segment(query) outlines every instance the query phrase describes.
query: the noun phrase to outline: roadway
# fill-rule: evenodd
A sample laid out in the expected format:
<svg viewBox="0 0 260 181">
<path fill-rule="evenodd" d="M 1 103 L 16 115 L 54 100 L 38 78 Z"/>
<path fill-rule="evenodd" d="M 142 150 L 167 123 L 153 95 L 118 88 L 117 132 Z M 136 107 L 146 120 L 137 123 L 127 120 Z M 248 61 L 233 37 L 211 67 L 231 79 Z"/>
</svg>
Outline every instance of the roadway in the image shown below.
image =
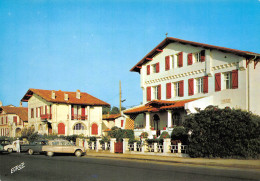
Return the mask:
<svg viewBox="0 0 260 181">
<path fill-rule="evenodd" d="M 175 181 L 180 180 L 205 181 L 220 181 L 255 180 L 260 180 L 260 173 L 250 170 L 208 167 L 196 166 L 192 166 L 181 164 L 173 164 L 159 163 L 147 161 L 138 161 L 108 158 L 98 158 L 87 156 L 79 158 L 72 155 L 55 155 L 54 157 L 50 157 L 43 155 L 29 155 L 26 153 L 13 153 L 9 154 L 5 153 L 0 155 L 0 181 L 11 180 L 27 180 L 25 181 L 36 180 L 68 180 L 107 181 L 133 181 L 131 180 L 138 181 L 146 180 L 153 181 L 173 180 Z M 19 169 L 15 167 L 19 165 L 21 165 Z"/>
</svg>

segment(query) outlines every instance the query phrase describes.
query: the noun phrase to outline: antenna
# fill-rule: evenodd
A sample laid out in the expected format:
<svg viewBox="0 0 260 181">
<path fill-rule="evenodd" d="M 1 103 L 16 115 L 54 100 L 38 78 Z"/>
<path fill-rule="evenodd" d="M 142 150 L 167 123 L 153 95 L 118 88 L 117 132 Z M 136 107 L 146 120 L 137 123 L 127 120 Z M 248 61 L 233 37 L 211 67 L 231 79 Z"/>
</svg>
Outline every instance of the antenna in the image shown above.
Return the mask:
<svg viewBox="0 0 260 181">
<path fill-rule="evenodd" d="M 168 34 L 167 31 L 165 35 L 166 35 L 166 39 Z"/>
<path fill-rule="evenodd" d="M 120 115 L 121 113 L 121 79 L 119 82 L 119 101 L 120 103 L 119 105 L 120 109 L 119 107 L 120 111 Z"/>
</svg>

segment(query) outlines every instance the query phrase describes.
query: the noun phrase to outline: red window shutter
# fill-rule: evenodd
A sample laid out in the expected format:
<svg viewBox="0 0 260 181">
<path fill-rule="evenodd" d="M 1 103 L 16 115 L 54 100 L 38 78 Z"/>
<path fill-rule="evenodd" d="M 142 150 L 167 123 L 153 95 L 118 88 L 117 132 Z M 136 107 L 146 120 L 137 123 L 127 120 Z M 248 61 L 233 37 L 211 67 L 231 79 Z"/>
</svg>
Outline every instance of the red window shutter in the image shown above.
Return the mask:
<svg viewBox="0 0 260 181">
<path fill-rule="evenodd" d="M 6 117 L 6 125 L 8 122 L 8 117 Z"/>
<path fill-rule="evenodd" d="M 193 95 L 194 93 L 194 79 L 189 79 L 188 82 L 188 90 L 189 96 Z"/>
<path fill-rule="evenodd" d="M 165 59 L 165 70 L 169 70 L 170 68 L 170 56 L 166 56 Z"/>
<path fill-rule="evenodd" d="M 160 62 L 156 63 L 156 73 L 159 73 L 160 70 L 159 63 Z"/>
<path fill-rule="evenodd" d="M 97 135 L 98 133 L 98 125 L 94 123 L 93 125 L 92 123 L 92 135 Z"/>
<path fill-rule="evenodd" d="M 151 101 L 151 87 L 147 87 L 147 101 Z"/>
<path fill-rule="evenodd" d="M 183 80 L 179 82 L 179 96 L 182 97 L 184 96 L 184 81 Z"/>
<path fill-rule="evenodd" d="M 74 107 L 75 106 L 71 105 L 71 114 L 72 118 L 71 118 L 73 121 L 74 117 Z"/>
<path fill-rule="evenodd" d="M 192 53 L 189 53 L 187 57 L 188 61 L 188 65 L 192 65 L 193 62 L 192 57 Z"/>
<path fill-rule="evenodd" d="M 45 105 L 45 116 L 47 113 L 47 105 Z"/>
<path fill-rule="evenodd" d="M 31 108 L 31 118 L 33 118 L 33 108 Z"/>
<path fill-rule="evenodd" d="M 16 126 L 17 124 L 17 116 L 15 116 L 14 115 L 13 120 Z"/>
<path fill-rule="evenodd" d="M 64 136 L 65 132 L 65 125 L 63 123 L 59 123 L 58 126 L 58 134 L 63 134 Z"/>
<path fill-rule="evenodd" d="M 147 65 L 147 75 L 150 75 L 150 65 Z"/>
<path fill-rule="evenodd" d="M 121 127 L 123 127 L 124 121 L 125 120 L 121 120 Z"/>
<path fill-rule="evenodd" d="M 203 93 L 208 93 L 208 76 L 204 76 L 203 79 Z"/>
<path fill-rule="evenodd" d="M 52 114 L 52 106 L 50 104 L 50 114 Z"/>
<path fill-rule="evenodd" d="M 85 116 L 85 106 L 81 106 L 81 115 L 84 116 Z"/>
<path fill-rule="evenodd" d="M 40 107 L 40 115 L 42 115 L 42 113 L 43 107 Z"/>
<path fill-rule="evenodd" d="M 183 52 L 180 52 L 178 55 L 178 66 L 181 67 L 183 66 Z"/>
<path fill-rule="evenodd" d="M 200 56 L 201 56 L 200 59 L 201 57 L 201 62 L 204 62 L 205 60 L 205 50 L 202 50 Z"/>
<path fill-rule="evenodd" d="M 171 98 L 171 83 L 167 83 L 166 86 L 166 98 L 169 99 Z"/>
<path fill-rule="evenodd" d="M 216 73 L 215 76 L 215 91 L 220 91 L 221 89 L 221 73 Z"/>
<path fill-rule="evenodd" d="M 158 97 L 157 95 L 158 100 L 161 100 L 161 85 L 158 85 Z"/>
<path fill-rule="evenodd" d="M 232 73 L 232 89 L 237 89 L 238 87 L 238 70 L 233 70 Z"/>
</svg>

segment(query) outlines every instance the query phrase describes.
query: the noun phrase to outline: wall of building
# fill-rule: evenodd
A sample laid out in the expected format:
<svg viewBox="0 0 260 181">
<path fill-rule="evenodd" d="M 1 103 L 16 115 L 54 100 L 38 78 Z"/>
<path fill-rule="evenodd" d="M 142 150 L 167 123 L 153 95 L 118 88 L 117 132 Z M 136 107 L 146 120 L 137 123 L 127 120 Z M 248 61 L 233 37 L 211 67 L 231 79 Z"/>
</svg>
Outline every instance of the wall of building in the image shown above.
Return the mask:
<svg viewBox="0 0 260 181">
<path fill-rule="evenodd" d="M 141 87 L 143 91 L 143 104 L 147 103 L 146 87 L 161 85 L 161 100 L 182 100 L 194 98 L 199 98 L 211 96 L 212 98 L 208 104 L 216 105 L 222 108 L 227 106 L 246 110 L 248 106 L 247 105 L 247 75 L 246 62 L 245 58 L 229 53 L 221 52 L 217 50 L 205 50 L 205 62 L 198 62 L 194 63 L 194 57 L 192 66 L 187 64 L 187 54 L 197 52 L 204 50 L 200 47 L 194 47 L 190 45 L 185 45 L 177 43 L 171 43 L 160 53 L 156 55 L 153 59 L 142 66 L 140 78 L 141 78 Z M 254 71 L 252 62 L 250 65 L 250 83 L 251 87 L 250 92 L 251 97 L 249 103 L 253 109 L 250 109 L 256 113 L 259 108 L 257 102 L 259 102 L 259 96 L 256 95 L 260 90 L 257 78 L 259 75 L 259 64 Z M 196 90 L 196 78 L 201 78 L 207 75 L 208 77 L 208 93 L 195 93 L 191 96 L 188 95 L 188 79 L 194 78 L 194 91 Z M 238 89 L 224 89 L 224 73 L 229 72 L 238 69 Z M 167 72 L 165 69 L 165 56 L 178 54 L 176 53 L 183 52 L 183 67 L 177 68 L 173 68 L 171 58 L 171 68 Z M 184 97 L 174 97 L 174 83 L 182 80 L 184 81 Z M 215 73 L 221 73 L 221 91 L 215 92 Z M 150 67 L 150 75 L 147 75 L 147 65 L 151 66 L 159 61 L 160 64 L 160 73 L 153 73 L 152 67 Z M 172 95 L 171 99 L 166 99 L 166 83 L 170 82 L 172 83 L 171 88 Z M 151 93 L 153 101 L 153 93 Z"/>
</svg>

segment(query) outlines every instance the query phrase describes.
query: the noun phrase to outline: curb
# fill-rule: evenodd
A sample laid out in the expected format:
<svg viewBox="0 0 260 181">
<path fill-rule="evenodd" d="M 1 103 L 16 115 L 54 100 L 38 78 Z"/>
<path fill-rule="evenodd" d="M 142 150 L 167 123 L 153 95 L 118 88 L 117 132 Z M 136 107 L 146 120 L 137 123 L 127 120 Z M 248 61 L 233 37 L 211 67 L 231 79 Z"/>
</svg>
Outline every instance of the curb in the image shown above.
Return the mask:
<svg viewBox="0 0 260 181">
<path fill-rule="evenodd" d="M 260 166 L 247 165 L 231 164 L 219 164 L 215 163 L 197 162 L 185 162 L 169 160 L 152 159 L 142 158 L 126 157 L 114 156 L 96 155 L 86 155 L 87 158 L 87 156 L 92 157 L 97 157 L 104 158 L 119 159 L 134 160 L 151 161 L 161 162 L 170 163 L 175 163 L 182 164 L 193 165 L 206 166 L 210 166 L 221 167 L 235 169 L 233 168 L 242 169 L 258 170 L 258 171 L 260 170 Z"/>
</svg>

